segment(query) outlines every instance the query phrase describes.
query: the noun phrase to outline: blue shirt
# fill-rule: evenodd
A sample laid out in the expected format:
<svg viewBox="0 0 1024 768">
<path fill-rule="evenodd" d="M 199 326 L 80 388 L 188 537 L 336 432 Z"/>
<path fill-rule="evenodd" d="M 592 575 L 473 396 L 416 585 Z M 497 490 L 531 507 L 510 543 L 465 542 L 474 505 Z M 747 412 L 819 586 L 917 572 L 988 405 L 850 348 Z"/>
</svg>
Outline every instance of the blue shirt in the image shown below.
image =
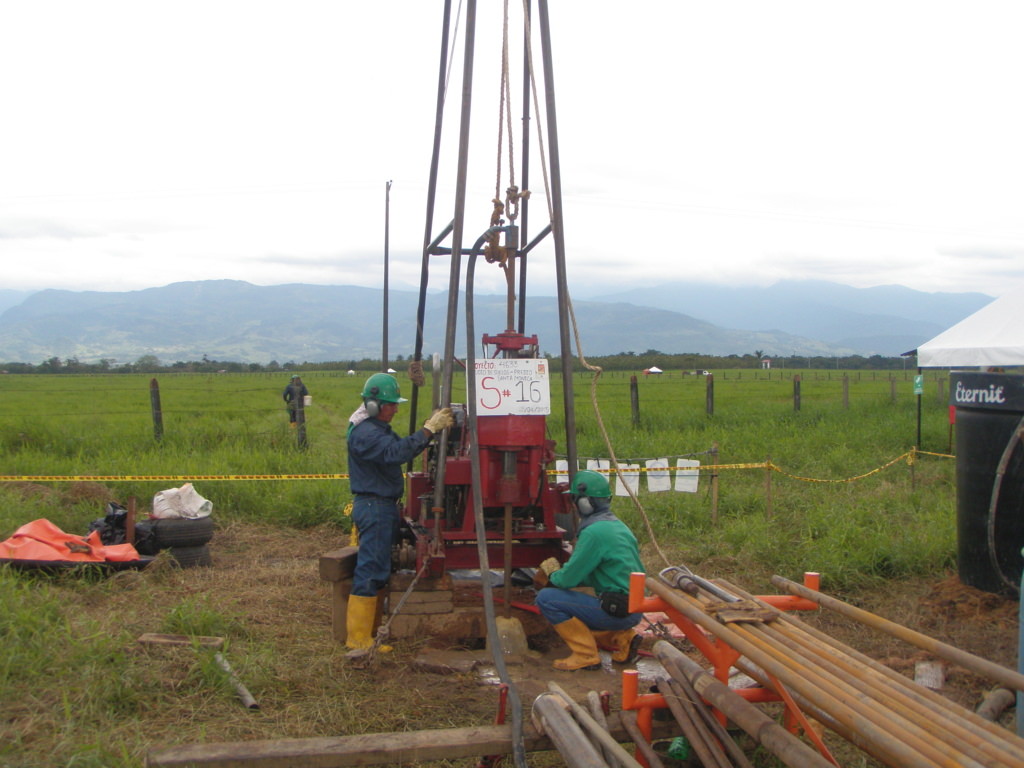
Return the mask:
<svg viewBox="0 0 1024 768">
<path fill-rule="evenodd" d="M 348 436 L 348 467 L 351 489 L 354 494 L 372 494 L 399 499 L 404 493 L 403 465 L 425 449 L 430 439 L 422 429 L 405 438 L 398 437 L 388 423 L 374 418 L 367 418 L 351 429 Z"/>
</svg>

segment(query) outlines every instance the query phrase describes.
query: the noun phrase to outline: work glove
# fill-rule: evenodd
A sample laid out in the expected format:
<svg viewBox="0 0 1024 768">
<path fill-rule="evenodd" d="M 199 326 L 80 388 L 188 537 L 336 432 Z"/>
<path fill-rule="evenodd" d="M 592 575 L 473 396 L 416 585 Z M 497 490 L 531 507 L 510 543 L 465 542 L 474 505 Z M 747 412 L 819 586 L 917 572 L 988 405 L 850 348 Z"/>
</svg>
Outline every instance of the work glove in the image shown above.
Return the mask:
<svg viewBox="0 0 1024 768">
<path fill-rule="evenodd" d="M 444 429 L 454 424 L 454 418 L 450 408 L 444 408 L 439 410 L 427 419 L 423 426 L 427 430 L 433 434 L 437 434 Z"/>
<path fill-rule="evenodd" d="M 542 562 L 535 571 L 533 579 L 534 586 L 538 589 L 542 589 L 548 585 L 550 574 L 559 569 L 560 565 L 559 561 L 555 558 L 551 557 Z"/>
</svg>

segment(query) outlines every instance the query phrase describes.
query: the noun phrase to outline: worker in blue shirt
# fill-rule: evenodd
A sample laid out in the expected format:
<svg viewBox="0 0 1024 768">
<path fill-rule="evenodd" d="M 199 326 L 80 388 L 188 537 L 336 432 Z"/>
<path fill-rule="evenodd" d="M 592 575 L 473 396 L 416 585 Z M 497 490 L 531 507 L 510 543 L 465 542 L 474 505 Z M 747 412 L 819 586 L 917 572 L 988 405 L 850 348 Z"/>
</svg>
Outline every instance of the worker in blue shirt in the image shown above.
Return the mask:
<svg viewBox="0 0 1024 768">
<path fill-rule="evenodd" d="M 348 600 L 346 646 L 351 649 L 364 649 L 372 646 L 379 591 L 387 585 L 391 571 L 391 550 L 400 522 L 399 502 L 405 491 L 403 466 L 426 448 L 433 435 L 452 425 L 453 417 L 449 407 L 437 411 L 425 423 L 422 429 L 404 438 L 395 434 L 390 425 L 400 404 L 407 401 L 400 396 L 398 381 L 389 374 L 379 373 L 368 377 L 362 392 L 363 404 L 350 417 L 347 440 L 350 484 L 354 498 L 352 515 L 359 541 L 351 595 Z"/>
<path fill-rule="evenodd" d="M 290 382 L 285 388 L 283 392 L 283 399 L 289 412 L 290 426 L 296 428 L 297 416 L 297 410 L 302 399 L 309 395 L 309 391 L 305 384 L 301 380 L 300 376 L 296 374 L 291 376 Z"/>
<path fill-rule="evenodd" d="M 631 530 L 612 513 L 608 478 L 599 473 L 586 470 L 575 473 L 569 488 L 580 516 L 579 534 L 571 556 L 563 567 L 554 557 L 544 561 L 536 572 L 535 583 L 540 589 L 534 602 L 571 650 L 570 656 L 553 662 L 554 669 L 562 670 L 595 669 L 600 666 L 599 646 L 612 649 L 612 661 L 630 664 L 636 660 L 641 638 L 634 628 L 641 621 L 642 613 L 627 611 L 630 573 L 644 572 L 637 541 Z M 591 587 L 594 594 L 578 591 L 576 587 Z"/>
</svg>

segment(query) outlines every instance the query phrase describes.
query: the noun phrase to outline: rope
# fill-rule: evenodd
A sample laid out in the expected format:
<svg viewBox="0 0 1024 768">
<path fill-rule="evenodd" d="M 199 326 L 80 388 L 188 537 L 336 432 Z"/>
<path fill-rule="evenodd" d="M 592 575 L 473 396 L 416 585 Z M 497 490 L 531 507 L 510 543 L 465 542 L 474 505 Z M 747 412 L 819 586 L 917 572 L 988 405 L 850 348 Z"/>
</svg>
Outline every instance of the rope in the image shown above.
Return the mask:
<svg viewBox="0 0 1024 768">
<path fill-rule="evenodd" d="M 448 87 L 450 80 L 452 66 L 455 56 L 455 51 L 456 47 L 455 42 L 457 38 L 461 16 L 462 5 L 462 1 L 460 0 L 457 10 L 455 24 L 452 37 L 452 44 L 450 49 L 448 62 L 446 70 L 444 92 L 443 100 L 446 101 Z"/>
<path fill-rule="evenodd" d="M 597 422 L 616 473 L 641 516 L 648 533 L 649 539 L 656 552 L 661 558 L 666 567 L 672 565 L 657 541 L 650 519 L 634 491 L 626 481 L 614 452 L 597 400 L 597 382 L 603 372 L 602 367 L 592 365 L 585 359 L 580 336 L 571 298 L 567 294 L 566 299 L 574 334 L 579 359 L 582 365 L 594 373 L 591 382 L 591 401 Z"/>
</svg>

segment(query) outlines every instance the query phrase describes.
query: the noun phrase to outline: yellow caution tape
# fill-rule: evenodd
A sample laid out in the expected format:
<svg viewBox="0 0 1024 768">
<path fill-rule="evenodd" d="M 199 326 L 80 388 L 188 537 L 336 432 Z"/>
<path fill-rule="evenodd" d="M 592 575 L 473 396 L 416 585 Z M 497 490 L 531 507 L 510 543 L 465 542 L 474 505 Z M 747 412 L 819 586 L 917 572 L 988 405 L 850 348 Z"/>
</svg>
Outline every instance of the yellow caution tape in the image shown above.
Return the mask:
<svg viewBox="0 0 1024 768">
<path fill-rule="evenodd" d="M 261 481 L 330 480 L 347 480 L 350 476 L 346 473 L 309 473 L 305 474 L 162 475 L 0 475 L 0 482 L 168 482 Z M 867 473 L 843 479 L 824 479 L 803 477 L 786 472 L 770 461 L 749 463 L 721 464 L 706 464 L 690 467 L 640 467 L 621 470 L 625 473 L 632 474 L 675 471 L 680 472 L 716 473 L 723 470 L 754 469 L 768 469 L 795 480 L 824 483 L 845 483 L 865 478 L 887 469 L 902 460 L 906 460 L 909 465 L 914 465 L 917 454 L 945 458 L 955 458 L 955 455 L 912 450 Z M 567 474 L 565 470 L 550 469 L 545 472 L 549 477 Z M 599 469 L 594 471 L 610 475 L 615 474 L 616 469 Z"/>
<path fill-rule="evenodd" d="M 294 474 L 284 475 L 262 474 L 241 474 L 237 475 L 0 475 L 0 482 L 43 482 L 47 481 L 136 482 L 154 481 L 169 482 L 218 481 L 286 480 L 337 480 L 348 479 L 348 474 Z"/>
</svg>

